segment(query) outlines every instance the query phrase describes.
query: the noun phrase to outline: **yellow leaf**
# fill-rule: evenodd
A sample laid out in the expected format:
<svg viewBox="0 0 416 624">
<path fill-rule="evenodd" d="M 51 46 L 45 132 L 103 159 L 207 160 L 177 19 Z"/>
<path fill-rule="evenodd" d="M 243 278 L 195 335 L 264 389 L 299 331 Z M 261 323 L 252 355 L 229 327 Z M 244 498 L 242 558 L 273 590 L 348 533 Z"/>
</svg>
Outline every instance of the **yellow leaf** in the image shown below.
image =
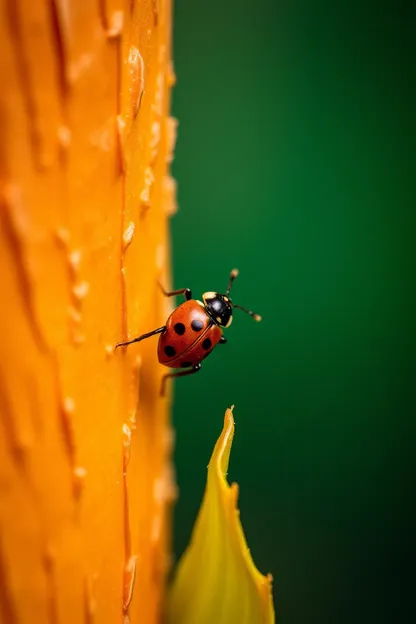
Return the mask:
<svg viewBox="0 0 416 624">
<path fill-rule="evenodd" d="M 208 468 L 207 484 L 203 500 L 193 532 L 190 544 L 179 562 L 176 574 L 167 601 L 167 624 L 273 624 L 275 620 L 271 589 L 271 576 L 263 576 L 255 566 L 246 542 L 237 507 L 238 488 L 236 484 L 229 485 L 226 478 L 234 430 L 234 420 L 231 408 L 226 411 L 223 430 L 215 446 Z"/>
</svg>

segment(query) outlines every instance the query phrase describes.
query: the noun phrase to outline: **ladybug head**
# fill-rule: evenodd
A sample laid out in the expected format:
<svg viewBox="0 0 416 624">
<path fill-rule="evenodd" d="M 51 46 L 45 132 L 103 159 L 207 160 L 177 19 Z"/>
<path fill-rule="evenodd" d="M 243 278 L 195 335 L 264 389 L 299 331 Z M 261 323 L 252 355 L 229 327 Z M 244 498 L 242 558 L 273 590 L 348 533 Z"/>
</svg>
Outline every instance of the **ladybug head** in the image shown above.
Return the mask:
<svg viewBox="0 0 416 624">
<path fill-rule="evenodd" d="M 231 300 L 225 295 L 213 292 L 207 292 L 203 294 L 203 300 L 205 307 L 210 315 L 219 326 L 228 327 L 232 324 L 232 307 Z"/>
<path fill-rule="evenodd" d="M 257 321 L 261 321 L 261 316 L 243 307 L 236 304 L 232 304 L 231 300 L 228 295 L 229 295 L 233 282 L 238 275 L 238 270 L 234 268 L 231 272 L 228 286 L 225 294 L 221 294 L 214 292 L 207 292 L 203 294 L 203 300 L 205 307 L 210 315 L 218 325 L 228 328 L 231 324 L 233 319 L 232 312 L 232 307 L 240 309 L 249 314 Z"/>
</svg>

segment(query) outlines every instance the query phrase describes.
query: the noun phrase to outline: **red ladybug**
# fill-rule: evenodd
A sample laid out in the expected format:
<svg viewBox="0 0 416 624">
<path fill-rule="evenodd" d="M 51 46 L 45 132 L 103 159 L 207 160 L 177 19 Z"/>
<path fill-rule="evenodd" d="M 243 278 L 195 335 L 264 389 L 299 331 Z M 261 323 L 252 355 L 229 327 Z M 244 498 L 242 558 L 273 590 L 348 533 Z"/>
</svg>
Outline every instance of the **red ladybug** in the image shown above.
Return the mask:
<svg viewBox="0 0 416 624">
<path fill-rule="evenodd" d="M 168 367 L 186 369 L 176 373 L 166 374 L 162 380 L 161 394 L 164 395 L 165 384 L 167 379 L 194 374 L 200 370 L 202 366 L 201 361 L 207 357 L 218 343 L 223 344 L 227 341 L 223 334 L 222 327 L 230 327 L 233 318 L 232 308 L 238 308 L 249 314 L 257 321 L 262 320 L 259 315 L 241 306 L 232 303 L 229 294 L 234 280 L 238 275 L 238 270 L 234 269 L 231 272 L 228 286 L 225 295 L 214 292 L 207 292 L 202 295 L 203 302 L 193 299 L 189 288 L 167 292 L 162 289 L 164 294 L 169 297 L 181 294 L 185 295 L 186 301 L 177 307 L 169 317 L 165 325 L 161 327 L 127 342 L 117 343 L 116 348 L 138 342 L 160 333 L 158 348 L 158 361 Z"/>
</svg>

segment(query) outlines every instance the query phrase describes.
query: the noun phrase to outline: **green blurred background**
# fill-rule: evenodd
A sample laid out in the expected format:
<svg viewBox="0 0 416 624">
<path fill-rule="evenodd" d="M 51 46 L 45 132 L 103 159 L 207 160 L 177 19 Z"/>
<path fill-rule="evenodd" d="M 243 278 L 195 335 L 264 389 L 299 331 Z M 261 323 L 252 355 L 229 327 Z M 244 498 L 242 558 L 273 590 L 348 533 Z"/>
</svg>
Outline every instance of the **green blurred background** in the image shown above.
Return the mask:
<svg viewBox="0 0 416 624">
<path fill-rule="evenodd" d="M 236 434 L 228 477 L 239 482 L 241 516 L 252 554 L 262 572 L 273 572 L 277 620 L 283 624 L 305 623 L 416 622 L 413 522 L 415 403 L 413 308 L 414 300 L 414 128 L 415 95 L 412 69 L 415 36 L 414 15 L 402 3 L 346 3 L 260 0 L 199 2 L 176 0 L 174 44 L 177 79 L 172 112 L 181 121 L 173 171 L 178 181 L 180 210 L 172 222 L 176 287 L 191 287 L 197 297 L 206 290 L 224 291 L 231 267 L 241 269 L 233 293 L 234 301 L 251 307 L 264 316 L 260 325 L 236 310 L 233 326 L 227 331 L 228 345 L 217 347 L 197 376 L 176 382 L 174 420 L 177 431 L 176 462 L 180 494 L 175 516 L 175 549 L 178 556 L 187 544 L 204 488 L 207 462 L 222 425 L 224 409 L 235 402 Z"/>
</svg>

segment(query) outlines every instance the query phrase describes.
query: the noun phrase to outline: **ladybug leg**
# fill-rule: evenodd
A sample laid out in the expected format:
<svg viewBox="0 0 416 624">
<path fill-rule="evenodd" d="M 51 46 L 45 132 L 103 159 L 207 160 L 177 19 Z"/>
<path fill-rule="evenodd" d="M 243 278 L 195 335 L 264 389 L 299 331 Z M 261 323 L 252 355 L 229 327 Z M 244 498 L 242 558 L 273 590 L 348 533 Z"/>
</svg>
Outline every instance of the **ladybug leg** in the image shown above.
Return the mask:
<svg viewBox="0 0 416 624">
<path fill-rule="evenodd" d="M 227 343 L 227 339 L 223 336 L 222 335 L 219 341 L 219 344 L 223 344 Z"/>
<path fill-rule="evenodd" d="M 121 342 L 116 344 L 115 347 L 116 348 L 129 345 L 136 342 L 139 342 L 152 336 L 164 332 L 167 326 L 163 326 L 148 333 L 142 334 L 142 335 L 131 340 L 126 342 Z"/>
<path fill-rule="evenodd" d="M 187 288 L 170 291 L 169 292 L 165 290 L 161 284 L 159 282 L 159 285 L 164 295 L 168 297 L 175 296 L 182 294 L 184 294 L 184 295 L 187 301 L 188 300 L 192 299 L 192 296 L 191 289 Z"/>
<path fill-rule="evenodd" d="M 203 364 L 199 363 L 198 363 L 190 369 L 183 371 L 175 373 L 167 374 L 163 376 L 161 386 L 161 397 L 165 396 L 165 389 L 166 383 L 169 378 L 174 378 L 186 376 L 194 374 L 200 371 Z"/>
</svg>

